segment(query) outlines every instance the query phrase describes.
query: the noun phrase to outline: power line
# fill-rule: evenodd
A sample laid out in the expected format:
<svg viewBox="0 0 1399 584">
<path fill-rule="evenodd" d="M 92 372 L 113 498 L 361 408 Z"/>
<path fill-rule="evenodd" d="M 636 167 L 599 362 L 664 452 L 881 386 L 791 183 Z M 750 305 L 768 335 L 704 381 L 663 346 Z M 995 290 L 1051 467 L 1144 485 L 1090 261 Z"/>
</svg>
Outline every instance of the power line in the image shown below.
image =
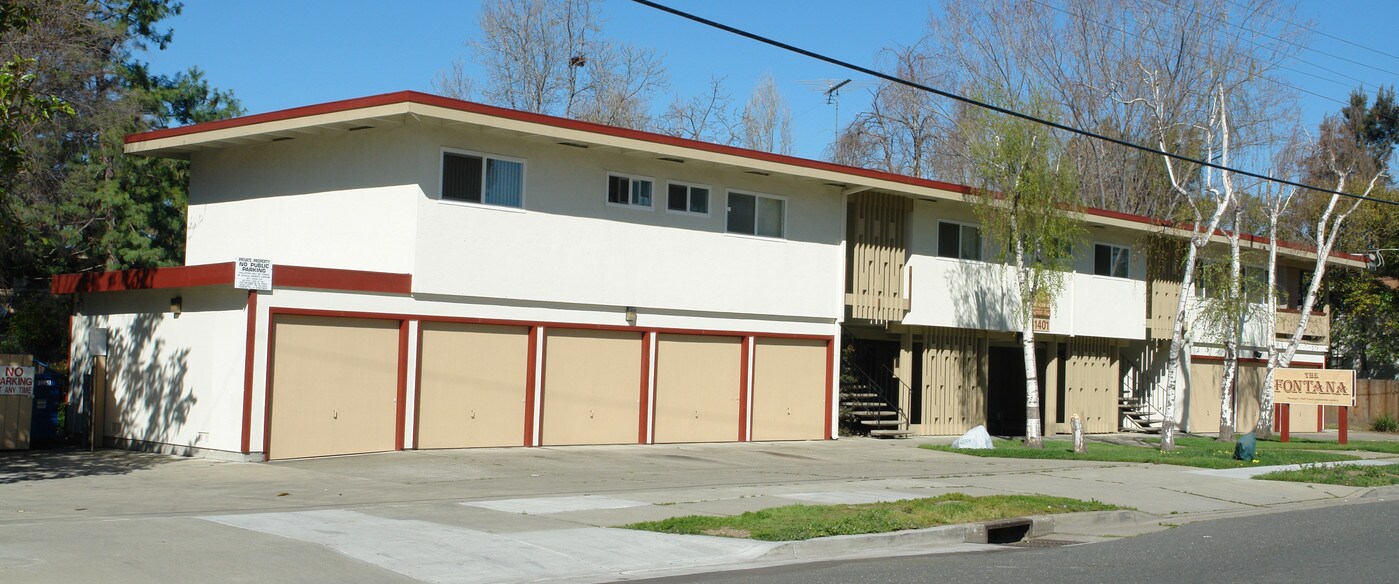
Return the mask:
<svg viewBox="0 0 1399 584">
<path fill-rule="evenodd" d="M 1330 53 L 1306 46 L 1297 42 L 1281 38 L 1262 31 L 1250 29 L 1241 24 L 1229 21 L 1216 15 L 1207 15 L 1214 21 L 1237 28 L 1243 31 L 1259 35 L 1279 42 L 1288 44 L 1300 49 L 1372 69 L 1387 74 L 1399 76 L 1399 73 Z M 1178 6 L 1170 4 L 1168 0 L 1157 0 L 1162 4 L 1178 14 L 1182 11 Z M 1296 60 L 1322 69 L 1322 66 L 1302 58 L 1293 56 Z M 1339 75 L 1364 84 L 1363 80 L 1335 71 Z M 1237 3 L 1232 3 L 1241 8 Z"/>
<path fill-rule="evenodd" d="M 1293 187 L 1382 204 L 1399 205 L 1399 201 L 1392 201 L 1319 187 L 1226 166 L 1095 133 L 980 101 L 954 93 L 909 81 L 868 68 L 788 44 L 648 0 L 631 0 L 636 3 L 739 36 L 843 68 L 978 107 L 1071 133 L 1166 157 L 1185 162 Z"/>
<path fill-rule="evenodd" d="M 1389 53 L 1336 36 L 1314 28 L 1279 17 L 1273 17 L 1283 22 L 1350 45 L 1384 56 L 1394 59 L 1399 60 L 1399 56 Z M 1227 0 L 1232 4 L 1241 8 L 1245 7 L 1235 0 Z"/>
<path fill-rule="evenodd" d="M 1032 2 L 1074 18 L 1126 35 L 1134 36 L 1141 41 L 1154 44 L 1159 47 L 1165 47 L 1162 43 L 1146 37 L 1139 33 L 1123 29 L 1110 23 L 1092 19 L 1084 15 L 1061 8 L 1052 4 L 1038 0 L 1029 0 Z M 1349 101 L 1343 100 L 1290 84 L 1272 77 L 1264 76 L 1262 79 L 1277 85 L 1345 106 L 1350 106 Z M 1340 85 L 1348 85 L 1342 82 L 1290 67 L 1281 63 L 1273 63 L 1279 68 Z M 1227 65 L 1211 59 L 1202 57 L 1202 59 L 1216 66 L 1224 67 L 1236 72 L 1249 73 L 1236 66 Z M 1376 111 L 1377 115 L 1399 123 L 1399 119 L 1382 112 Z"/>
</svg>

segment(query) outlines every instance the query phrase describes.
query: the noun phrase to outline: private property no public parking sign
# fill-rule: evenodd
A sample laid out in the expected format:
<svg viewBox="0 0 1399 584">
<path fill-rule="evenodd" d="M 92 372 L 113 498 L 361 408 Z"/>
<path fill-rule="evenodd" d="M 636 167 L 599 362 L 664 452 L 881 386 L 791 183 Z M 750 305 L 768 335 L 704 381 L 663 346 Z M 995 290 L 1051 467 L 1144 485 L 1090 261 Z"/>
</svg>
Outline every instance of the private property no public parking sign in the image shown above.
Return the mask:
<svg viewBox="0 0 1399 584">
<path fill-rule="evenodd" d="M 0 396 L 33 396 L 35 380 L 35 367 L 4 366 L 3 371 L 3 376 L 0 376 Z"/>
<path fill-rule="evenodd" d="M 239 257 L 236 262 L 235 277 L 235 288 L 240 289 L 270 291 L 272 287 L 272 262 L 266 259 Z"/>
</svg>

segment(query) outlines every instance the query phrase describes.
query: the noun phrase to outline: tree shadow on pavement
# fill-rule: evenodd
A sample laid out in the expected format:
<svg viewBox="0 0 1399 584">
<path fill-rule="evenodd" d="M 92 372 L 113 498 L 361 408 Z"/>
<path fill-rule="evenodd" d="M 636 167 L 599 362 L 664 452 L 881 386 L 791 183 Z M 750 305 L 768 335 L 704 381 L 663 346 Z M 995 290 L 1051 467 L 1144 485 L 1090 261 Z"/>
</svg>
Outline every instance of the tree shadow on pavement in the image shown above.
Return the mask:
<svg viewBox="0 0 1399 584">
<path fill-rule="evenodd" d="M 49 450 L 0 452 L 0 485 L 36 481 L 107 475 L 119 475 L 150 468 L 178 460 L 171 456 L 116 450 L 99 450 L 95 452 L 74 448 Z"/>
</svg>

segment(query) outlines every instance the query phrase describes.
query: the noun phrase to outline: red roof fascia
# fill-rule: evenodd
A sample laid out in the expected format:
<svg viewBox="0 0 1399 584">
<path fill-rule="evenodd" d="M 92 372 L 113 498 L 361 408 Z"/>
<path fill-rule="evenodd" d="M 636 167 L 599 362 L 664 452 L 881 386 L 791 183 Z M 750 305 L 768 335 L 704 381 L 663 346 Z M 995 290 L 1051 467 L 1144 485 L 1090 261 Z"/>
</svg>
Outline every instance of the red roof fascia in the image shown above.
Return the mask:
<svg viewBox="0 0 1399 584">
<path fill-rule="evenodd" d="M 225 263 L 172 267 L 137 269 L 96 273 L 84 273 L 55 275 L 51 281 L 51 291 L 55 294 L 70 294 L 82 292 L 99 292 L 133 290 L 181 288 L 218 285 L 232 285 L 234 280 L 234 262 Z"/>
<path fill-rule="evenodd" d="M 693 140 L 672 136 L 493 106 L 414 91 L 401 91 L 370 96 L 330 102 L 186 126 L 149 131 L 125 136 L 126 144 L 258 124 L 400 103 L 414 103 L 556 127 L 687 148 L 807 168 L 848 174 L 914 186 L 938 189 L 963 194 L 971 194 L 974 189 L 969 186 L 908 176 L 899 174 Z M 1174 226 L 1190 230 L 1190 225 L 1133 214 L 1094 208 L 1083 208 L 1086 214 L 1118 219 L 1162 227 Z M 1363 262 L 1362 255 L 1332 251 L 1331 256 Z M 1308 246 L 1279 240 L 1279 246 L 1306 251 Z M 1246 234 L 1244 238 L 1256 243 L 1266 243 L 1266 239 Z M 1218 234 L 1225 235 L 1224 230 L 1216 230 Z"/>
</svg>

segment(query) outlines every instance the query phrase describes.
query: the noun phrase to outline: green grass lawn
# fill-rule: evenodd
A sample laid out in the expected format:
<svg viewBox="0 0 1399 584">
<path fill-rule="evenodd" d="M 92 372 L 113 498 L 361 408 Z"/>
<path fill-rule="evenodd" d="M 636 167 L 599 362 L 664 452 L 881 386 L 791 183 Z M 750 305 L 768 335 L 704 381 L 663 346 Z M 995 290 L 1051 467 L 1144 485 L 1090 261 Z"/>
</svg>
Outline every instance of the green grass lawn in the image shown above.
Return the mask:
<svg viewBox="0 0 1399 584">
<path fill-rule="evenodd" d="M 1350 450 L 1379 452 L 1399 455 L 1399 441 L 1350 441 L 1347 445 L 1342 445 L 1335 441 L 1327 441 L 1308 439 L 1301 439 L 1293 438 L 1289 443 L 1281 443 L 1275 438 L 1270 440 L 1258 442 L 1260 448 L 1292 449 L 1315 450 L 1342 451 Z"/>
<path fill-rule="evenodd" d="M 794 541 L 828 536 L 879 533 L 1036 515 L 1121 509 L 1104 503 L 1057 497 L 1029 495 L 1003 495 L 976 497 L 951 492 L 943 496 L 881 503 L 838 505 L 794 505 L 749 512 L 736 516 L 688 516 L 621 526 L 626 528 L 678 534 L 726 536 L 771 541 Z"/>
<path fill-rule="evenodd" d="M 925 448 L 975 456 L 1007 458 L 1051 459 L 1167 464 L 1207 468 L 1229 468 L 1258 465 L 1280 465 L 1353 460 L 1357 457 L 1339 453 L 1311 451 L 1327 448 L 1309 448 L 1267 441 L 1258 442 L 1257 455 L 1258 463 L 1233 460 L 1233 443 L 1216 441 L 1210 438 L 1181 436 L 1176 439 L 1176 449 L 1170 452 L 1162 452 L 1156 446 L 1134 446 L 1094 442 L 1088 442 L 1086 454 L 1074 454 L 1071 441 L 1046 440 L 1043 449 L 1025 448 L 1020 441 L 995 439 L 993 450 L 958 450 L 945 445 L 921 445 Z M 1311 445 L 1320 446 L 1327 444 L 1318 442 Z"/>
<path fill-rule="evenodd" d="M 1330 484 L 1357 487 L 1367 487 L 1386 486 L 1399 484 L 1399 465 L 1368 466 L 1346 465 L 1340 465 L 1332 467 L 1307 467 L 1297 470 L 1273 472 L 1255 476 L 1254 479 Z"/>
</svg>

